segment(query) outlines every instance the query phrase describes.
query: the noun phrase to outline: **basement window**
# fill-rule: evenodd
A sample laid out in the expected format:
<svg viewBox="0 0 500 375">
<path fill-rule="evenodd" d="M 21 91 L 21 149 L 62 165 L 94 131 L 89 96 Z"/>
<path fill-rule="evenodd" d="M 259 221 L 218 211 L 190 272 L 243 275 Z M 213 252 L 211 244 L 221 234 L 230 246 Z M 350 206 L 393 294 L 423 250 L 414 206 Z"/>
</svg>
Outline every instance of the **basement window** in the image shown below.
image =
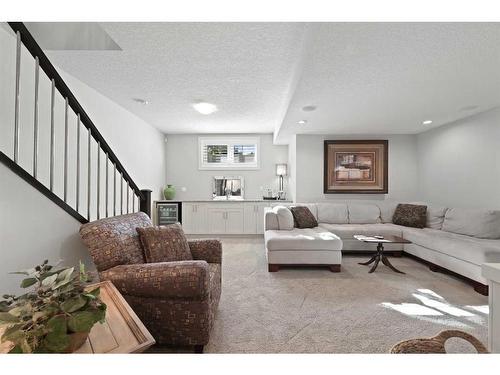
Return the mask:
<svg viewBox="0 0 500 375">
<path fill-rule="evenodd" d="M 260 138 L 256 137 L 246 137 L 230 138 L 226 137 L 222 138 L 218 137 L 199 137 L 199 169 L 210 170 L 230 169 L 234 170 L 249 169 L 260 169 L 260 157 L 259 153 L 260 145 Z"/>
</svg>

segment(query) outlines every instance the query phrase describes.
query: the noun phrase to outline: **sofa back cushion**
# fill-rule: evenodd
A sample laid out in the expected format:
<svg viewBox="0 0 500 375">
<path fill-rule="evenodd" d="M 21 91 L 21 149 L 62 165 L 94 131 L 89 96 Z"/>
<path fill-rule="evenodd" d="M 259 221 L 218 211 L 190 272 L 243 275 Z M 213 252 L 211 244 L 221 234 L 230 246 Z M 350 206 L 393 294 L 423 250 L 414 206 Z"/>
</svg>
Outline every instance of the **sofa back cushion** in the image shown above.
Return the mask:
<svg viewBox="0 0 500 375">
<path fill-rule="evenodd" d="M 153 263 L 179 261 L 193 260 L 187 239 L 180 224 L 170 224 L 172 225 L 160 226 L 153 226 L 144 228 L 138 227 L 137 231 L 144 249 L 145 259 L 147 263 Z"/>
<path fill-rule="evenodd" d="M 424 228 L 426 226 L 427 218 L 427 206 L 423 205 L 409 204 L 398 204 L 394 213 L 393 219 L 393 223 L 399 225 L 410 227 L 420 228 Z"/>
<path fill-rule="evenodd" d="M 364 203 L 353 203 L 348 205 L 349 219 L 349 223 L 354 224 L 368 224 L 379 223 L 381 222 L 380 213 L 380 209 L 377 205 L 370 203 L 362 204 Z"/>
<path fill-rule="evenodd" d="M 294 226 L 294 217 L 291 211 L 288 207 L 282 206 L 276 206 L 272 209 L 276 214 L 278 222 L 278 229 L 281 230 L 293 230 Z"/>
<path fill-rule="evenodd" d="M 318 222 L 322 223 L 335 224 L 345 224 L 349 223 L 348 208 L 346 203 L 318 203 L 317 206 L 318 213 L 317 218 Z"/>
<path fill-rule="evenodd" d="M 83 242 L 87 247 L 98 271 L 103 271 L 118 265 L 144 263 L 144 256 L 143 251 L 136 228 L 152 226 L 150 218 L 143 212 L 136 213 L 112 217 L 95 221 L 85 224 L 80 227 L 80 235 Z"/>
<path fill-rule="evenodd" d="M 447 213 L 448 208 L 436 206 L 427 206 L 427 216 L 426 227 L 433 229 L 441 230 L 442 228 L 445 217 L 446 211 Z"/>
<path fill-rule="evenodd" d="M 471 236 L 479 238 L 492 239 L 500 239 L 500 211 L 496 210 L 463 209 L 459 208 L 449 208 L 446 212 L 442 229 L 444 231 Z"/>
<path fill-rule="evenodd" d="M 393 216 L 398 203 L 399 202 L 389 201 L 383 201 L 379 202 L 374 203 L 379 207 L 380 211 L 381 222 L 384 223 L 392 223 Z"/>
</svg>

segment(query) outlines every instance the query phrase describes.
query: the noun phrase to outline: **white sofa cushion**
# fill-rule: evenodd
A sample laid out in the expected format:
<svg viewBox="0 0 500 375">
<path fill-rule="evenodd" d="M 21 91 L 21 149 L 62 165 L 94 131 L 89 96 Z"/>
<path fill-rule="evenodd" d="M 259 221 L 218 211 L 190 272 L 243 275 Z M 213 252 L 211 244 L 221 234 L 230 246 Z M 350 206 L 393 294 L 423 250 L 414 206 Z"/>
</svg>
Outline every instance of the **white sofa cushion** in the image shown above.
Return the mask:
<svg viewBox="0 0 500 375">
<path fill-rule="evenodd" d="M 385 236 L 389 235 L 402 236 L 402 227 L 398 225 L 392 224 L 384 224 L 380 223 L 376 224 L 332 224 L 320 223 L 320 227 L 321 227 L 337 235 L 342 239 L 355 239 L 352 237 L 356 234 L 369 235 L 380 235 Z"/>
<path fill-rule="evenodd" d="M 404 238 L 417 245 L 478 265 L 487 262 L 500 262 L 500 240 L 481 239 L 463 235 L 427 228 L 421 229 L 404 227 L 403 234 Z"/>
<path fill-rule="evenodd" d="M 320 227 L 302 229 L 296 228 L 290 231 L 283 231 L 269 230 L 265 232 L 265 243 L 268 251 L 288 251 L 299 250 L 297 251 L 308 250 L 312 251 L 317 250 L 325 250 L 340 251 L 342 248 L 342 240 L 336 235 Z"/>
<path fill-rule="evenodd" d="M 427 216 L 426 227 L 433 229 L 441 230 L 444 221 L 445 215 L 448 209 L 449 208 L 443 207 L 441 207 L 429 205 L 427 207 Z"/>
<path fill-rule="evenodd" d="M 278 224 L 278 229 L 281 230 L 292 230 L 294 227 L 294 219 L 293 215 L 291 211 L 288 207 L 282 206 L 277 206 L 273 208 L 273 210 L 277 216 Z"/>
<path fill-rule="evenodd" d="M 348 204 L 349 216 L 349 223 L 354 224 L 364 224 L 379 223 L 381 222 L 380 215 L 380 209 L 377 205 L 369 203 L 365 204 L 360 203 L 356 204 Z"/>
<path fill-rule="evenodd" d="M 264 230 L 279 230 L 279 225 L 277 215 L 273 208 L 267 206 L 264 210 Z"/>
<path fill-rule="evenodd" d="M 345 224 L 349 223 L 347 203 L 317 203 L 317 210 L 318 214 L 317 219 L 319 223 L 340 224 Z"/>
<path fill-rule="evenodd" d="M 466 235 L 486 239 L 500 239 L 500 211 L 471 209 L 451 208 L 446 211 L 444 222 L 442 228 L 443 231 Z"/>
<path fill-rule="evenodd" d="M 398 203 L 399 202 L 387 201 L 384 201 L 375 203 L 378 206 L 380 210 L 380 214 L 381 222 L 384 223 L 392 223 L 393 216 Z"/>
</svg>

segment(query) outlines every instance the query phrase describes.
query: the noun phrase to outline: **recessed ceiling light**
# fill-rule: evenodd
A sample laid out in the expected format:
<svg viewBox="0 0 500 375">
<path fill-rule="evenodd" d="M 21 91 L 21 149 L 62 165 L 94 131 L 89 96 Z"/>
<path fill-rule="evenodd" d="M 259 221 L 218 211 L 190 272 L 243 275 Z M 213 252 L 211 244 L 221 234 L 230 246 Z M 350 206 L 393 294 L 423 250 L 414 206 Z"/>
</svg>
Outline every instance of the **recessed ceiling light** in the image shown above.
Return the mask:
<svg viewBox="0 0 500 375">
<path fill-rule="evenodd" d="M 197 102 L 192 104 L 193 108 L 198 112 L 202 114 L 207 115 L 211 114 L 217 111 L 218 109 L 216 105 L 211 103 L 205 102 Z"/>
<path fill-rule="evenodd" d="M 299 119 L 298 124 L 303 125 L 307 123 L 307 120 L 300 120 Z"/>
<path fill-rule="evenodd" d="M 148 105 L 149 103 L 150 102 L 144 99 L 138 98 L 133 98 L 134 101 L 140 104 L 144 105 Z"/>
<path fill-rule="evenodd" d="M 309 105 L 302 107 L 302 110 L 308 112 L 310 112 L 316 110 L 317 107 L 313 105 Z"/>
<path fill-rule="evenodd" d="M 431 120 L 426 120 L 421 123 L 424 125 L 428 125 L 432 124 L 433 121 Z"/>
</svg>

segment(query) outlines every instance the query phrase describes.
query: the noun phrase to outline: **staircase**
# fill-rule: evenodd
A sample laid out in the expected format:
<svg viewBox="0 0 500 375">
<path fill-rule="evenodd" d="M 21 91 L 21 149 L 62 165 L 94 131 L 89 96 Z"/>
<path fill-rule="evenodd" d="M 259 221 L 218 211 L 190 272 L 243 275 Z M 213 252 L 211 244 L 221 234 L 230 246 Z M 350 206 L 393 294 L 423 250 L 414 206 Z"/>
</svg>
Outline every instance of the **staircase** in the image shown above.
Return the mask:
<svg viewBox="0 0 500 375">
<path fill-rule="evenodd" d="M 15 77 L 15 95 L 12 99 L 14 107 L 14 122 L 8 131 L 2 131 L 1 138 L 10 137 L 10 150 L 0 150 L 0 161 L 15 173 L 76 219 L 82 223 L 112 216 L 141 211 L 151 216 L 151 191 L 139 189 L 71 91 L 23 23 L 10 21 L 8 24 L 15 34 L 15 68 L 12 73 Z M 24 92 L 21 83 L 21 74 L 26 74 L 26 68 L 32 66 L 32 92 Z M 19 119 L 29 111 L 30 124 Z M 29 106 L 23 107 L 27 95 L 33 99 Z M 46 114 L 43 123 L 40 113 Z"/>
</svg>

